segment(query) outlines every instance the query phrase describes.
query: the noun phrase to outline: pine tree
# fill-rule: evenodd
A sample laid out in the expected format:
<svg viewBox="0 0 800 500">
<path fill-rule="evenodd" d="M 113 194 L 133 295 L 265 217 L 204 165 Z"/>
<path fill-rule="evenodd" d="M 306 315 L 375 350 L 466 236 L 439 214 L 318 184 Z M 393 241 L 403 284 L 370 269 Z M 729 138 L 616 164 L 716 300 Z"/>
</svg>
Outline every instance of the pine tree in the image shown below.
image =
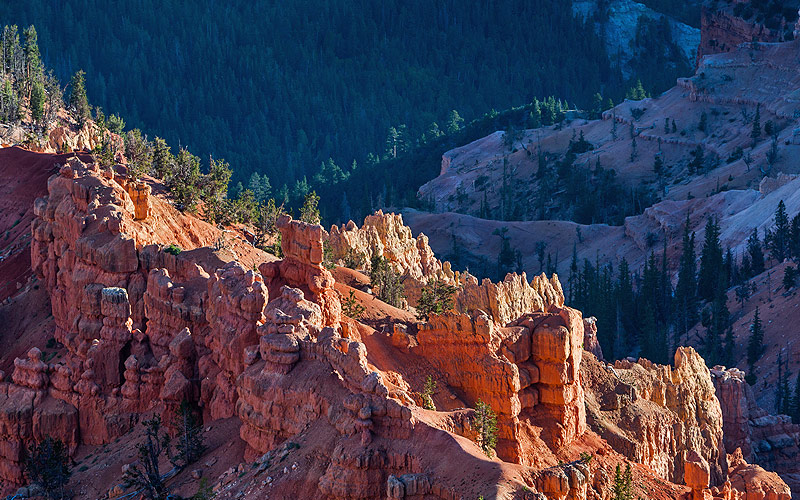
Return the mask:
<svg viewBox="0 0 800 500">
<path fill-rule="evenodd" d="M 687 213 L 684 229 L 682 248 L 678 277 L 678 281 L 675 294 L 676 306 L 679 312 L 678 316 L 679 320 L 678 329 L 678 333 L 684 334 L 688 332 L 689 327 L 697 321 L 697 311 L 698 307 L 696 274 L 695 235 L 690 230 L 689 214 Z"/>
<path fill-rule="evenodd" d="M 612 500 L 633 500 L 633 487 L 632 472 L 630 464 L 627 464 L 624 473 L 621 469 L 619 465 L 616 466 L 612 494 Z"/>
<path fill-rule="evenodd" d="M 664 168 L 664 163 L 663 158 L 661 154 L 659 154 L 655 156 L 653 169 L 655 174 L 660 177 L 662 175 Z"/>
<path fill-rule="evenodd" d="M 305 196 L 303 205 L 300 212 L 300 220 L 309 224 L 320 224 L 321 219 L 318 204 L 320 199 L 314 190 L 312 191 Z"/>
<path fill-rule="evenodd" d="M 85 87 L 85 72 L 79 69 L 73 76 L 71 80 L 71 90 L 69 102 L 69 106 L 80 126 L 82 126 L 90 116 L 90 110 Z"/>
<path fill-rule="evenodd" d="M 707 114 L 704 110 L 701 114 L 700 123 L 699 121 L 698 128 L 699 130 L 705 133 L 707 132 L 708 120 Z"/>
<path fill-rule="evenodd" d="M 796 381 L 791 414 L 793 423 L 800 424 L 800 370 L 798 373 Z"/>
<path fill-rule="evenodd" d="M 478 444 L 487 456 L 491 457 L 494 451 L 497 439 L 497 421 L 495 413 L 490 406 L 479 399 L 476 404 L 475 411 L 475 427 L 478 432 Z"/>
<path fill-rule="evenodd" d="M 197 461 L 206 449 L 203 443 L 203 429 L 202 422 L 198 416 L 198 409 L 184 399 L 177 409 L 175 416 L 176 442 L 177 459 L 181 466 L 185 467 Z"/>
<path fill-rule="evenodd" d="M 747 242 L 747 251 L 749 256 L 751 271 L 753 276 L 757 275 L 763 272 L 765 268 L 764 258 L 762 249 L 761 242 L 758 236 L 758 232 L 756 228 L 754 228 Z"/>
<path fill-rule="evenodd" d="M 60 499 L 68 498 L 64 489 L 70 477 L 72 470 L 68 449 L 61 440 L 50 437 L 46 437 L 42 442 L 30 446 L 25 464 L 25 472 L 31 482 L 39 485 L 44 491 L 48 499 Z"/>
<path fill-rule="evenodd" d="M 42 85 L 43 79 L 43 68 L 38 43 L 38 36 L 35 28 L 32 24 L 24 31 L 25 43 L 24 51 L 25 63 L 25 92 L 29 94 L 32 92 L 34 84 L 38 83 Z"/>
<path fill-rule="evenodd" d="M 761 136 L 760 113 L 760 104 L 758 104 L 756 112 L 753 121 L 752 130 L 750 136 L 753 140 L 753 146 L 756 145 Z"/>
<path fill-rule="evenodd" d="M 795 259 L 800 259 L 800 212 L 792 218 L 789 234 L 789 243 L 788 248 L 789 256 Z"/>
<path fill-rule="evenodd" d="M 789 256 L 790 230 L 790 226 L 784 201 L 782 199 L 779 203 L 774 216 L 774 228 L 767 233 L 766 241 L 771 257 L 780 263 Z"/>
<path fill-rule="evenodd" d="M 132 180 L 140 179 L 142 176 L 150 173 L 152 166 L 152 146 L 147 139 L 143 137 L 139 129 L 134 129 L 129 131 L 123 136 L 125 148 L 125 155 L 128 162 L 128 173 Z"/>
<path fill-rule="evenodd" d="M 781 414 L 790 416 L 793 400 L 789 383 L 790 374 L 789 367 L 789 359 L 787 357 L 783 371 L 783 378 L 780 380 L 782 397 Z"/>
<path fill-rule="evenodd" d="M 724 273 L 718 273 L 718 279 L 719 283 L 715 289 L 715 294 L 714 299 L 711 305 L 711 314 L 710 323 L 707 329 L 705 348 L 706 348 L 706 361 L 712 366 L 723 362 L 723 336 L 726 335 L 730 327 L 730 315 L 727 305 L 727 297 L 724 286 L 725 277 Z"/>
<path fill-rule="evenodd" d="M 750 339 L 747 343 L 747 361 L 751 371 L 756 363 L 764 352 L 764 327 L 761 323 L 758 307 L 757 306 L 753 316 L 753 320 L 750 324 Z"/>
<path fill-rule="evenodd" d="M 174 200 L 178 209 L 183 210 L 194 211 L 200 196 L 200 184 L 202 176 L 200 170 L 200 162 L 199 158 L 193 155 L 186 149 L 181 149 L 178 155 L 172 163 L 172 168 L 167 173 L 165 180 L 170 193 Z"/>
<path fill-rule="evenodd" d="M 783 382 L 784 378 L 783 367 L 782 350 L 778 354 L 777 364 L 778 370 L 776 392 L 775 411 L 779 414 L 783 413 L 785 406 L 784 397 L 785 399 L 784 386 Z"/>
<path fill-rule="evenodd" d="M 710 302 L 715 298 L 717 287 L 721 285 L 719 278 L 720 270 L 722 269 L 723 257 L 719 239 L 719 226 L 715 218 L 709 216 L 705 228 L 705 238 L 700 260 L 700 268 L 698 276 L 698 295 L 700 298 Z"/>
<path fill-rule="evenodd" d="M 170 438 L 166 432 L 162 432 L 160 416 L 155 416 L 151 419 L 144 421 L 146 431 L 144 442 L 137 445 L 138 455 L 138 461 L 130 465 L 123 477 L 124 483 L 127 488 L 133 486 L 139 490 L 148 498 L 155 500 L 166 500 L 169 495 L 169 490 L 160 471 L 160 463 L 162 455 L 170 456 Z"/>
<path fill-rule="evenodd" d="M 788 291 L 796 286 L 796 283 L 798 275 L 798 269 L 790 265 L 785 268 L 783 280 L 783 287 Z"/>
<path fill-rule="evenodd" d="M 422 321 L 428 321 L 430 314 L 441 314 L 453 308 L 453 297 L 459 288 L 437 279 L 424 285 L 417 306 L 417 318 Z"/>
<path fill-rule="evenodd" d="M 152 168 L 155 176 L 161 179 L 166 179 L 173 167 L 175 159 L 171 152 L 169 147 L 164 139 L 156 137 L 153 142 L 153 155 Z"/>
<path fill-rule="evenodd" d="M 568 290 L 569 300 L 569 304 L 573 305 L 576 300 L 577 284 L 578 286 L 579 274 L 577 252 L 577 244 L 574 242 L 570 268 L 570 272 L 568 280 L 569 292 Z"/>
<path fill-rule="evenodd" d="M 37 81 L 33 83 L 31 94 L 30 102 L 31 118 L 37 123 L 41 123 L 45 116 L 45 110 L 46 96 L 43 83 Z"/>
<path fill-rule="evenodd" d="M 447 133 L 451 135 L 457 133 L 463 126 L 464 120 L 459 114 L 456 110 L 452 110 L 449 114 L 446 123 L 445 128 Z"/>
</svg>

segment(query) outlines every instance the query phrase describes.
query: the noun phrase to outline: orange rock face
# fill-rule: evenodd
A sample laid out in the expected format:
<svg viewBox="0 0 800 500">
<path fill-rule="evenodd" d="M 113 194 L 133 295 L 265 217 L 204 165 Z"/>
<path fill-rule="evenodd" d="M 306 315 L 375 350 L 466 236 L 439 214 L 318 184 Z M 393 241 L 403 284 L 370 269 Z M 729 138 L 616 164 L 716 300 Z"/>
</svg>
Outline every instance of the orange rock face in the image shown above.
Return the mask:
<svg viewBox="0 0 800 500">
<path fill-rule="evenodd" d="M 456 310 L 470 314 L 479 311 L 484 311 L 497 323 L 505 325 L 531 311 L 545 311 L 549 306 L 564 307 L 564 295 L 557 275 L 553 275 L 549 281 L 544 274 L 534 277 L 532 281 L 528 282 L 525 273 L 518 275 L 510 272 L 505 278 L 503 282 L 493 283 L 489 279 L 485 279 L 479 284 L 477 279 L 469 274 L 465 274 L 460 277 L 460 288 L 455 297 L 455 306 Z"/>
<path fill-rule="evenodd" d="M 332 226 L 326 242 L 330 251 L 332 260 L 347 267 L 369 271 L 372 257 L 383 256 L 398 273 L 406 278 L 406 292 L 412 302 L 415 301 L 422 285 L 432 280 L 441 280 L 454 285 L 458 280 L 448 262 L 442 262 L 436 258 L 428 243 L 428 238 L 423 233 L 414 238 L 410 229 L 404 225 L 402 215 L 379 211 L 366 217 L 360 229 L 351 221 L 340 227 Z"/>
<path fill-rule="evenodd" d="M 583 373 L 587 388 L 587 402 L 591 413 L 590 425 L 617 450 L 632 460 L 647 465 L 663 478 L 679 484 L 685 481 L 685 453 L 694 452 L 708 464 L 711 486 L 721 485 L 727 476 L 727 463 L 723 441 L 722 412 L 714 390 L 709 371 L 701 357 L 691 348 L 679 348 L 675 355 L 675 367 L 657 365 L 646 360 L 632 361 L 617 361 L 613 366 L 600 363 L 592 356 L 587 356 Z M 603 422 L 614 422 L 610 426 Z"/>
<path fill-rule="evenodd" d="M 458 389 L 468 404 L 473 405 L 478 400 L 488 403 L 498 415 L 498 456 L 505 460 L 529 465 L 541 459 L 519 445 L 527 439 L 538 441 L 548 448 L 556 450 L 568 445 L 586 430 L 582 388 L 578 371 L 582 357 L 583 325 L 580 313 L 571 309 L 552 307 L 550 312 L 532 313 L 521 318 L 507 328 L 501 328 L 486 314 L 477 314 L 473 317 L 457 313 L 446 313 L 440 316 L 432 316 L 428 324 L 422 325 L 417 336 L 418 346 L 411 349 L 434 365 L 447 379 L 449 385 Z M 535 437 L 527 435 L 534 426 L 537 430 Z"/>
<path fill-rule="evenodd" d="M 800 425 L 793 424 L 787 415 L 771 415 L 757 405 L 751 386 L 744 380 L 744 372 L 735 368 L 728 369 L 718 366 L 711 370 L 712 377 L 723 414 L 724 442 L 727 450 L 737 450 L 744 460 L 753 461 L 757 456 L 760 463 L 769 464 L 770 469 L 779 473 L 786 473 L 786 480 L 792 488 L 800 487 L 800 482 L 793 473 L 798 465 L 795 459 L 800 453 Z"/>
</svg>

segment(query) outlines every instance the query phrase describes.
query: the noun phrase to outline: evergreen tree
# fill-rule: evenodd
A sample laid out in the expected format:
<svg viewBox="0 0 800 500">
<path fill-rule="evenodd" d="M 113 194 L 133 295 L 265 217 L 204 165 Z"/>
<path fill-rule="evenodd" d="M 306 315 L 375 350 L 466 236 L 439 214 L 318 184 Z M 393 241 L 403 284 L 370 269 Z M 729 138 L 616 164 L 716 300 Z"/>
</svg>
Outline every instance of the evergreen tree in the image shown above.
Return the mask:
<svg viewBox="0 0 800 500">
<path fill-rule="evenodd" d="M 32 444 L 28 451 L 28 455 L 25 464 L 25 472 L 31 482 L 39 485 L 45 493 L 48 499 L 61 499 L 70 497 L 64 489 L 67 484 L 72 471 L 71 461 L 67 447 L 61 440 L 50 437 L 46 438 L 38 444 Z"/>
<path fill-rule="evenodd" d="M 25 63 L 25 79 L 24 83 L 25 91 L 29 96 L 33 89 L 34 83 L 42 84 L 44 75 L 38 43 L 38 37 L 35 27 L 31 25 L 24 31 L 25 43 L 24 51 Z"/>
<path fill-rule="evenodd" d="M 798 269 L 790 265 L 785 268 L 783 280 L 783 287 L 788 291 L 796 286 L 798 271 Z"/>
<path fill-rule="evenodd" d="M 695 246 L 695 235 L 690 230 L 689 214 L 687 213 L 684 229 L 678 279 L 675 294 L 676 305 L 678 312 L 678 333 L 684 334 L 688 332 L 689 327 L 697 321 L 698 300 L 697 291 Z"/>
<path fill-rule="evenodd" d="M 198 415 L 198 409 L 184 399 L 177 409 L 175 414 L 176 444 L 176 458 L 183 468 L 197 461 L 206 449 L 203 443 L 203 429 L 202 422 Z"/>
<path fill-rule="evenodd" d="M 800 213 L 797 213 L 792 219 L 789 232 L 789 240 L 788 251 L 791 257 L 795 259 L 800 259 Z"/>
<path fill-rule="evenodd" d="M 417 307 L 417 318 L 426 322 L 431 314 L 441 314 L 452 309 L 454 304 L 453 299 L 454 295 L 458 291 L 458 287 L 449 284 L 443 281 L 436 279 L 424 285 L 421 291 L 421 295 Z"/>
<path fill-rule="evenodd" d="M 792 422 L 796 424 L 800 424 L 800 371 L 798 371 L 797 379 L 796 379 L 794 395 L 791 415 L 792 417 Z"/>
<path fill-rule="evenodd" d="M 633 500 L 633 486 L 632 473 L 630 464 L 627 464 L 624 473 L 621 469 L 619 465 L 616 466 L 612 494 L 612 500 Z"/>
<path fill-rule="evenodd" d="M 156 137 L 153 142 L 153 156 L 152 167 L 154 175 L 158 178 L 165 180 L 173 169 L 175 159 L 171 152 L 169 147 L 164 139 Z"/>
<path fill-rule="evenodd" d="M 129 131 L 124 135 L 125 155 L 128 162 L 128 173 L 132 180 L 139 180 L 142 176 L 150 173 L 152 166 L 152 147 L 145 137 L 143 137 L 139 129 L 134 129 Z"/>
<path fill-rule="evenodd" d="M 764 328 L 761 322 L 761 318 L 759 315 L 758 307 L 757 306 L 753 316 L 753 320 L 750 324 L 750 339 L 747 343 L 747 362 L 752 372 L 753 366 L 759 359 L 764 351 Z"/>
<path fill-rule="evenodd" d="M 385 151 L 384 158 L 396 158 L 398 154 L 398 145 L 400 141 L 400 134 L 395 127 L 390 127 L 387 136 L 385 146 Z"/>
<path fill-rule="evenodd" d="M 382 256 L 375 256 L 371 259 L 370 274 L 371 285 L 376 289 L 376 296 L 381 300 L 393 306 L 398 307 L 402 305 L 404 298 L 404 287 L 401 276 L 396 272 L 388 261 Z"/>
<path fill-rule="evenodd" d="M 209 173 L 203 177 L 200 195 L 203 202 L 210 208 L 215 208 L 223 205 L 227 198 L 228 185 L 232 176 L 232 170 L 228 162 L 223 159 L 219 159 L 209 158 Z"/>
<path fill-rule="evenodd" d="M 478 432 L 478 444 L 487 456 L 491 457 L 494 451 L 497 439 L 497 421 L 496 416 L 490 405 L 483 402 L 479 399 L 476 404 L 475 410 L 474 425 Z"/>
<path fill-rule="evenodd" d="M 447 133 L 451 135 L 457 133 L 463 127 L 464 120 L 459 114 L 457 110 L 452 110 L 449 114 L 446 122 L 445 129 Z"/>
<path fill-rule="evenodd" d="M 760 113 L 760 103 L 757 107 L 755 115 L 753 121 L 752 130 L 750 136 L 753 141 L 753 146 L 756 145 L 761 136 Z"/>
<path fill-rule="evenodd" d="M 83 125 L 90 116 L 90 110 L 85 87 L 85 72 L 79 69 L 73 76 L 70 84 L 71 88 L 69 103 L 70 108 L 79 125 Z"/>
<path fill-rule="evenodd" d="M 37 123 L 42 123 L 45 116 L 45 112 L 46 96 L 43 82 L 37 81 L 33 83 L 32 88 L 30 102 L 31 118 Z"/>
<path fill-rule="evenodd" d="M 698 129 L 702 132 L 706 133 L 707 132 L 708 120 L 707 114 L 704 110 L 701 114 L 701 117 L 698 125 Z"/>
<path fill-rule="evenodd" d="M 653 169 L 655 174 L 660 177 L 663 173 L 664 169 L 664 164 L 663 157 L 661 154 L 657 154 L 655 157 L 654 161 L 654 165 Z"/>
<path fill-rule="evenodd" d="M 761 242 L 758 236 L 758 232 L 756 228 L 754 228 L 747 242 L 747 252 L 748 252 L 751 270 L 753 276 L 757 275 L 763 272 L 765 268 L 764 258 L 762 249 Z"/>
<path fill-rule="evenodd" d="M 692 159 L 688 165 L 688 169 L 690 174 L 700 173 L 703 170 L 705 161 L 704 151 L 701 145 L 698 145 L 691 153 Z"/>
<path fill-rule="evenodd" d="M 252 191 L 256 200 L 261 203 L 266 203 L 271 195 L 271 186 L 270 181 L 267 175 L 260 176 L 258 172 L 254 172 L 250 177 L 248 184 L 248 189 Z"/>
<path fill-rule="evenodd" d="M 138 461 L 130 465 L 123 477 L 124 482 L 126 487 L 134 487 L 141 491 L 144 496 L 152 500 L 166 500 L 169 495 L 169 490 L 160 471 L 160 465 L 162 454 L 170 458 L 170 438 L 168 434 L 162 431 L 160 416 L 155 416 L 151 419 L 144 421 L 145 429 L 145 441 L 137 445 L 138 455 Z"/>
<path fill-rule="evenodd" d="M 722 363 L 724 360 L 723 338 L 727 333 L 730 327 L 730 315 L 727 305 L 727 297 L 723 283 L 725 279 L 724 273 L 718 273 L 718 279 L 719 283 L 715 289 L 715 294 L 714 299 L 711 305 L 711 316 L 710 321 L 707 327 L 705 347 L 706 353 L 706 360 L 710 366 Z"/>
<path fill-rule="evenodd" d="M 770 252 L 771 257 L 780 263 L 789 256 L 790 230 L 790 226 L 784 201 L 782 199 L 779 203 L 774 216 L 774 228 L 768 231 L 766 238 L 767 246 Z"/>
<path fill-rule="evenodd" d="M 305 196 L 304 204 L 301 209 L 300 216 L 300 220 L 309 224 L 320 224 L 321 219 L 318 204 L 320 199 L 316 192 L 312 191 Z"/>
<path fill-rule="evenodd" d="M 626 95 L 626 99 L 631 100 L 637 101 L 642 100 L 648 97 L 647 93 L 644 89 L 641 80 L 637 80 L 635 86 L 628 90 Z"/>
<path fill-rule="evenodd" d="M 176 205 L 179 210 L 183 210 L 194 211 L 200 196 L 200 184 L 201 180 L 200 163 L 199 158 L 193 155 L 186 149 L 181 149 L 178 155 L 172 163 L 172 168 L 167 173 L 165 180 L 171 195 L 175 201 Z"/>
<path fill-rule="evenodd" d="M 723 257 L 719 239 L 719 226 L 715 218 L 709 216 L 705 228 L 704 246 L 701 252 L 700 263 L 700 268 L 698 276 L 697 288 L 699 297 L 709 302 L 714 300 L 718 286 L 722 285 L 719 279 L 720 270 L 722 269 Z"/>
</svg>

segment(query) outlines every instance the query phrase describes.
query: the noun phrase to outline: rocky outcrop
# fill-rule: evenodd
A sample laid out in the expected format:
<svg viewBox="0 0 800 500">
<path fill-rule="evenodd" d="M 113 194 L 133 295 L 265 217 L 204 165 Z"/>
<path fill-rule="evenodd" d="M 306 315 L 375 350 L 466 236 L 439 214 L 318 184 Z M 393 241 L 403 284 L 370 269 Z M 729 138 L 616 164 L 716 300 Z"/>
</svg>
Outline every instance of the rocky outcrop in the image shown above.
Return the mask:
<svg viewBox="0 0 800 500">
<path fill-rule="evenodd" d="M 637 362 L 624 360 L 608 366 L 587 355 L 582 375 L 586 385 L 590 427 L 607 440 L 613 448 L 634 461 L 647 465 L 663 478 L 679 484 L 685 481 L 686 475 L 697 471 L 686 472 L 686 453 L 695 452 L 707 464 L 711 487 L 721 485 L 727 477 L 727 463 L 723 439 L 722 414 L 709 371 L 701 357 L 691 348 L 681 348 L 676 351 L 674 367 L 658 365 L 642 358 Z"/>
<path fill-rule="evenodd" d="M 711 370 L 712 378 L 722 410 L 725 448 L 732 453 L 736 451 L 745 460 L 756 463 L 778 473 L 792 473 L 796 471 L 796 458 L 800 453 L 800 425 L 793 424 L 787 415 L 771 415 L 757 405 L 751 386 L 745 381 L 744 372 L 735 368 L 726 369 L 718 366 Z M 791 481 L 793 485 L 797 482 Z"/>
<path fill-rule="evenodd" d="M 134 206 L 134 218 L 137 220 L 145 219 L 149 216 L 150 212 L 149 198 L 151 193 L 151 187 L 145 183 L 141 182 L 130 182 L 125 184 L 126 190 L 131 198 Z"/>
<path fill-rule="evenodd" d="M 756 21 L 756 13 L 752 7 L 746 7 L 747 2 L 738 1 L 733 4 L 715 3 L 715 8 L 706 5 L 702 10 L 700 43 L 697 53 L 697 59 L 698 67 L 704 55 L 730 52 L 740 45 L 755 42 L 781 42 L 787 39 L 787 35 L 791 35 L 794 25 L 786 23 L 785 19 L 773 20 L 779 27 L 773 29 L 767 28 L 763 22 Z M 749 20 L 734 14 L 737 10 L 741 13 L 750 12 Z"/>
<path fill-rule="evenodd" d="M 571 309 L 552 307 L 549 312 L 532 313 L 519 319 L 508 328 L 500 328 L 487 314 L 479 313 L 472 317 L 458 313 L 434 315 L 427 324 L 421 325 L 417 338 L 418 345 L 411 349 L 433 365 L 471 407 L 479 400 L 489 404 L 498 415 L 498 456 L 504 460 L 527 464 L 532 464 L 541 460 L 519 444 L 526 439 L 541 442 L 544 448 L 555 450 L 562 448 L 582 435 L 586 428 L 582 389 L 579 372 L 582 351 L 583 323 L 579 313 Z M 535 437 L 527 435 L 534 426 L 538 429 Z"/>
<path fill-rule="evenodd" d="M 417 282 L 422 283 L 437 279 L 452 283 L 457 281 L 448 261 L 443 263 L 436 258 L 428 243 L 428 238 L 422 233 L 415 239 L 411 231 L 403 222 L 402 215 L 379 211 L 366 217 L 360 229 L 351 221 L 340 227 L 332 226 L 328 238 L 327 243 L 333 261 L 343 266 L 369 271 L 372 257 L 383 256 L 397 272 Z"/>
<path fill-rule="evenodd" d="M 455 309 L 463 313 L 472 314 L 478 311 L 482 311 L 489 315 L 493 321 L 503 326 L 529 312 L 544 311 L 552 306 L 563 307 L 564 303 L 564 297 L 560 282 L 555 274 L 549 279 L 543 274 L 536 276 L 528 283 L 525 272 L 520 275 L 513 273 L 508 274 L 502 282 L 494 283 L 487 279 L 482 280 L 479 285 L 477 278 L 466 273 L 460 276 L 460 287 L 454 298 Z"/>
<path fill-rule="evenodd" d="M 784 481 L 776 473 L 766 471 L 759 466 L 749 464 L 743 459 L 741 451 L 737 449 L 728 458 L 730 466 L 730 483 L 733 489 L 738 493 L 737 497 L 746 500 L 788 500 L 792 498 L 791 491 Z"/>
</svg>

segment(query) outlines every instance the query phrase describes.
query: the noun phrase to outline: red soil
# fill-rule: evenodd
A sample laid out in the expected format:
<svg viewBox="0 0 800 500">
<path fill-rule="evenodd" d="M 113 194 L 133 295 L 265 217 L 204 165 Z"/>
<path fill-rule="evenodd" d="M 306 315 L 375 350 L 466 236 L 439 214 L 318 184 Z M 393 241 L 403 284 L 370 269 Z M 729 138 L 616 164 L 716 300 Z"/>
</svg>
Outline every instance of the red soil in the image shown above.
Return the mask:
<svg viewBox="0 0 800 500">
<path fill-rule="evenodd" d="M 30 259 L 31 223 L 33 219 L 33 203 L 36 198 L 47 194 L 47 179 L 58 170 L 55 165 L 64 163 L 74 153 L 60 154 L 35 153 L 16 146 L 0 149 L 0 302 L 13 295 L 24 285 L 31 276 Z M 85 161 L 90 161 L 89 155 L 81 152 L 78 156 Z"/>
</svg>

